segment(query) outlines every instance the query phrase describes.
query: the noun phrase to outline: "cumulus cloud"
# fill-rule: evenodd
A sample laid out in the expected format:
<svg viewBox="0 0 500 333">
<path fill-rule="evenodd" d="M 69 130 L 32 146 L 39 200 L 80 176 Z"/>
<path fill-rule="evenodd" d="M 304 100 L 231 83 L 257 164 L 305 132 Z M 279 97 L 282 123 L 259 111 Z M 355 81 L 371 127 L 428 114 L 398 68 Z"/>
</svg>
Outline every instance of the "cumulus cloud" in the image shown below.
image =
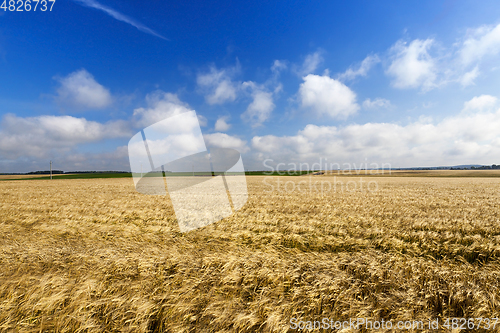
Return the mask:
<svg viewBox="0 0 500 333">
<path fill-rule="evenodd" d="M 188 104 L 181 101 L 177 95 L 158 90 L 146 96 L 146 107 L 135 109 L 132 117 L 127 120 L 119 120 L 103 123 L 70 116 L 55 116 L 21 117 L 11 114 L 5 115 L 0 123 L 0 168 L 14 172 L 32 171 L 40 169 L 49 158 L 58 160 L 58 167 L 67 170 L 110 170 L 128 170 L 128 163 L 123 155 L 128 149 L 113 152 L 95 153 L 83 153 L 79 151 L 79 145 L 86 144 L 99 144 L 108 139 L 130 139 L 137 129 L 142 129 L 162 120 L 185 112 L 192 111 Z M 172 127 L 172 133 L 179 131 L 187 131 L 200 125 L 206 125 L 206 118 L 198 114 L 198 118 L 189 118 L 188 121 L 167 123 Z M 179 147 L 186 144 L 186 140 L 181 138 L 181 142 L 176 143 Z M 103 158 L 116 160 L 103 160 Z"/>
<path fill-rule="evenodd" d="M 133 115 L 133 122 L 136 127 L 143 128 L 165 119 L 185 112 L 192 111 L 188 104 L 181 101 L 176 94 L 168 93 L 159 90 L 147 95 L 146 98 L 147 107 L 143 108 L 143 107 L 135 109 Z M 206 119 L 202 118 L 198 120 L 206 125 Z"/>
<path fill-rule="evenodd" d="M 53 161 L 53 169 L 67 171 L 87 171 L 91 170 L 100 171 L 130 171 L 127 146 L 120 146 L 113 150 L 95 153 L 87 152 L 78 152 L 74 150 L 62 151 L 63 150 L 52 151 L 40 158 L 26 155 L 15 159 L 9 159 L 7 160 L 0 158 L 0 168 L 5 172 L 28 172 L 42 170 L 49 170 L 49 160 Z"/>
<path fill-rule="evenodd" d="M 500 53 L 500 24 L 496 25 L 486 25 L 470 29 L 454 46 L 444 47 L 431 38 L 423 40 L 417 38 L 409 43 L 399 41 L 389 50 L 390 62 L 385 74 L 392 78 L 392 86 L 399 89 L 417 88 L 426 91 L 453 82 L 458 83 L 463 87 L 474 85 L 476 80 L 485 69 L 481 70 L 482 63 L 486 60 L 496 59 Z"/>
<path fill-rule="evenodd" d="M 495 156 L 500 156 L 500 110 L 487 112 L 463 113 L 435 122 L 428 118 L 424 118 L 406 125 L 383 123 L 352 124 L 343 127 L 308 125 L 294 136 L 255 136 L 251 143 L 256 158 L 262 161 L 268 157 L 277 162 L 292 163 L 309 162 L 318 162 L 319 158 L 327 159 L 333 163 L 369 162 L 388 163 L 396 167 L 451 165 L 473 163 L 487 164 L 498 163 Z M 480 96 L 466 103 L 466 107 L 481 108 L 494 102 L 493 98 Z"/>
<path fill-rule="evenodd" d="M 252 82 L 244 82 L 242 85 L 243 89 L 250 89 L 253 101 L 249 105 L 246 110 L 241 116 L 242 119 L 250 123 L 252 127 L 256 127 L 260 126 L 267 120 L 268 120 L 272 112 L 275 107 L 273 100 L 273 93 L 265 90 L 264 86 L 260 86 Z"/>
<path fill-rule="evenodd" d="M 363 103 L 363 108 L 368 109 L 386 108 L 386 109 L 391 107 L 392 105 L 390 101 L 386 99 L 381 98 L 377 98 L 372 101 L 369 97 L 368 99 L 367 98 Z"/>
<path fill-rule="evenodd" d="M 367 77 L 368 72 L 373 66 L 374 65 L 380 62 L 380 58 L 376 55 L 370 55 L 365 58 L 357 68 L 353 67 L 348 68 L 345 72 L 339 75 L 338 78 L 340 80 L 352 80 L 359 76 Z"/>
<path fill-rule="evenodd" d="M 497 55 L 500 51 L 500 24 L 495 26 L 484 26 L 474 29 L 470 29 L 459 51 L 461 61 L 464 65 L 468 65 L 474 62 L 476 62 L 487 56 Z"/>
<path fill-rule="evenodd" d="M 109 90 L 98 83 L 90 73 L 84 69 L 82 69 L 72 73 L 65 77 L 55 79 L 59 81 L 60 86 L 57 90 L 57 100 L 61 105 L 78 108 L 99 109 L 109 106 L 113 101 Z"/>
<path fill-rule="evenodd" d="M 497 103 L 499 99 L 495 97 L 490 95 L 482 95 L 473 98 L 470 100 L 464 103 L 464 107 L 462 111 L 462 112 L 479 111 L 491 110 Z"/>
<path fill-rule="evenodd" d="M 231 125 L 227 123 L 227 122 L 229 118 L 228 116 L 221 116 L 223 117 L 219 117 L 216 122 L 214 127 L 215 131 L 219 132 L 223 132 L 229 130 L 231 126 Z"/>
<path fill-rule="evenodd" d="M 423 40 L 417 39 L 412 41 L 408 46 L 406 42 L 399 41 L 391 48 L 390 53 L 392 53 L 392 61 L 386 73 L 393 78 L 392 85 L 396 88 L 403 89 L 420 87 L 424 90 L 429 90 L 435 87 L 436 73 L 437 73 L 436 60 L 429 54 L 429 50 L 434 43 L 434 39 L 429 39 Z"/>
<path fill-rule="evenodd" d="M 301 105 L 304 108 L 311 109 L 319 115 L 326 115 L 335 118 L 346 118 L 359 110 L 359 106 L 356 101 L 356 95 L 351 89 L 341 82 L 332 78 L 327 75 L 322 76 L 310 74 L 303 78 L 304 82 L 300 86 L 298 94 Z"/>
<path fill-rule="evenodd" d="M 279 73 L 287 68 L 286 61 L 275 60 L 271 69 L 273 73 L 272 77 L 262 84 L 258 84 L 252 81 L 243 82 L 239 81 L 234 81 L 233 77 L 240 72 L 240 67 L 238 63 L 235 67 L 230 67 L 220 70 L 213 66 L 210 69 L 208 73 L 199 74 L 197 77 L 197 84 L 200 91 L 205 94 L 205 101 L 211 105 L 220 105 L 229 102 L 234 102 L 240 97 L 251 97 L 252 100 L 245 111 L 241 114 L 241 118 L 245 121 L 251 124 L 252 128 L 260 126 L 269 119 L 271 114 L 275 107 L 274 98 L 282 89 L 282 84 L 278 81 Z M 223 123 L 224 119 L 220 119 L 216 125 L 222 132 L 227 127 L 228 123 Z"/>
<path fill-rule="evenodd" d="M 206 134 L 203 136 L 206 143 L 208 147 L 227 148 L 232 148 L 237 150 L 241 153 L 247 152 L 250 148 L 246 145 L 246 141 L 242 140 L 238 137 L 229 135 L 225 133 L 214 133 L 212 134 Z"/>
<path fill-rule="evenodd" d="M 132 134 L 126 121 L 113 121 L 106 123 L 101 123 L 71 116 L 43 116 L 22 118 L 12 114 L 8 114 L 3 117 L 1 124 L 0 137 L 0 155 L 6 158 L 15 159 L 24 156 L 28 156 L 41 158 L 46 156 L 49 151 L 53 151 L 65 152 L 80 144 L 96 142 L 106 139 L 117 138 L 123 138 Z"/>
<path fill-rule="evenodd" d="M 239 65 L 235 66 L 237 67 L 218 70 L 216 67 L 212 66 L 209 72 L 204 74 L 198 74 L 197 79 L 197 83 L 199 87 L 205 94 L 205 100 L 209 105 L 222 104 L 228 102 L 232 102 L 236 100 L 239 87 L 239 84 L 232 81 L 232 76 L 239 71 Z"/>
<path fill-rule="evenodd" d="M 90 170 L 101 171 L 130 171 L 130 169 L 127 146 L 119 146 L 113 151 L 97 153 L 90 153 L 72 152 L 58 156 L 54 161 L 54 167 L 59 170 L 70 171 L 86 171 Z M 40 161 L 33 161 L 34 163 L 41 166 L 38 167 L 32 166 L 32 170 L 46 170 L 46 165 L 41 164 Z"/>
</svg>

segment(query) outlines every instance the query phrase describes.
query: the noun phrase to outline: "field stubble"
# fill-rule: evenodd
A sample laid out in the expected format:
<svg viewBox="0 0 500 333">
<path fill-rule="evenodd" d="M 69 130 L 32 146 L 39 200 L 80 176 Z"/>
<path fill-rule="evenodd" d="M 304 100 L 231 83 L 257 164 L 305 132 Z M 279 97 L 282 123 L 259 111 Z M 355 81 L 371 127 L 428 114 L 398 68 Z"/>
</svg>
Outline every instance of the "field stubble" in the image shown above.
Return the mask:
<svg viewBox="0 0 500 333">
<path fill-rule="evenodd" d="M 291 317 L 307 320 L 365 318 L 392 320 L 421 320 L 450 317 L 498 317 L 500 313 L 500 178 L 378 178 L 378 191 L 350 191 L 325 193 L 273 191 L 263 183 L 265 177 L 248 177 L 249 201 L 242 209 L 230 217 L 204 228 L 180 234 L 168 196 L 146 196 L 135 192 L 131 179 L 0 181 L 0 331 L 120 332 L 224 332 L 239 331 L 288 332 Z M 280 177 L 287 181 L 300 182 L 303 177 Z"/>
</svg>

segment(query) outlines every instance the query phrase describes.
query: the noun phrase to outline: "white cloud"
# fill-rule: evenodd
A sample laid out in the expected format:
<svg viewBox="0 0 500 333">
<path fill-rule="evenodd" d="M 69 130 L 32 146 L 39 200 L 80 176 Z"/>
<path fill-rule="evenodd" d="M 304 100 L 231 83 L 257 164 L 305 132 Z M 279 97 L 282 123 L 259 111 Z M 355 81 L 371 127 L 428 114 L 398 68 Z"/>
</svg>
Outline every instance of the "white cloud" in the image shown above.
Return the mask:
<svg viewBox="0 0 500 333">
<path fill-rule="evenodd" d="M 96 153 L 84 152 L 76 152 L 73 150 L 65 151 L 59 150 L 56 152 L 48 153 L 40 158 L 28 156 L 22 156 L 16 159 L 6 160 L 0 159 L 0 167 L 7 172 L 26 172 L 44 170 L 49 170 L 49 160 L 53 162 L 53 170 L 74 171 L 130 171 L 127 146 L 119 146 L 115 150 Z"/>
<path fill-rule="evenodd" d="M 207 103 L 211 105 L 218 104 L 223 104 L 227 102 L 232 102 L 236 100 L 239 87 L 239 84 L 233 82 L 231 78 L 235 73 L 239 71 L 239 65 L 235 66 L 237 67 L 219 70 L 212 66 L 210 69 L 209 73 L 201 74 L 197 75 L 197 84 L 205 94 L 205 99 Z"/>
<path fill-rule="evenodd" d="M 227 122 L 229 118 L 228 116 L 222 116 L 224 117 L 219 117 L 216 122 L 214 127 L 215 131 L 219 132 L 223 132 L 229 130 L 231 126 L 231 125 L 227 123 Z"/>
<path fill-rule="evenodd" d="M 381 98 L 377 98 L 372 101 L 369 97 L 368 99 L 367 98 L 363 103 L 363 108 L 367 109 L 386 108 L 386 109 L 391 107 L 392 105 L 390 101 L 386 99 Z"/>
<path fill-rule="evenodd" d="M 165 119 L 185 112 L 192 111 L 188 104 L 182 102 L 176 94 L 168 93 L 161 91 L 157 91 L 147 95 L 146 98 L 147 108 L 138 108 L 134 110 L 133 116 L 134 120 L 133 122 L 136 127 L 143 128 Z M 203 117 L 200 122 L 203 124 Z"/>
<path fill-rule="evenodd" d="M 293 136 L 255 136 L 252 140 L 253 156 L 261 161 L 267 158 L 273 159 L 275 163 L 282 162 L 287 163 L 318 162 L 319 158 L 328 159 L 329 163 L 375 162 L 380 163 L 389 163 L 395 167 L 452 165 L 473 163 L 486 164 L 499 163 L 494 159 L 500 156 L 500 110 L 496 111 L 462 114 L 446 118 L 439 122 L 434 122 L 430 119 L 423 118 L 415 122 L 404 125 L 389 123 L 376 123 L 354 124 L 341 127 L 308 125 Z M 492 103 L 494 99 L 481 97 L 471 100 L 468 106 L 483 107 Z"/>
<path fill-rule="evenodd" d="M 282 71 L 287 69 L 287 65 L 285 61 L 275 60 L 271 68 L 271 71 L 274 73 L 278 73 Z"/>
<path fill-rule="evenodd" d="M 363 77 L 367 76 L 368 72 L 371 68 L 374 65 L 379 62 L 380 62 L 380 58 L 376 55 L 369 55 L 362 61 L 358 68 L 354 68 L 352 67 L 348 68 L 345 72 L 339 75 L 338 78 L 340 80 L 352 80 L 359 76 L 363 76 Z"/>
<path fill-rule="evenodd" d="M 138 29 L 138 30 L 160 38 L 167 40 L 166 38 L 139 22 L 111 8 L 103 5 L 98 2 L 94 0 L 73 0 L 85 6 L 99 10 L 104 12 L 114 18 L 120 21 L 124 22 L 133 26 Z"/>
<path fill-rule="evenodd" d="M 223 104 L 227 102 L 233 102 L 240 96 L 250 95 L 252 99 L 246 110 L 242 113 L 241 118 L 245 121 L 250 123 L 252 127 L 258 127 L 268 120 L 275 107 L 273 97 L 282 91 L 282 85 L 278 80 L 280 71 L 284 70 L 288 67 L 284 61 L 275 60 L 271 69 L 273 72 L 273 76 L 263 84 L 258 84 L 252 81 L 242 82 L 236 82 L 232 79 L 240 70 L 239 62 L 233 67 L 219 70 L 212 66 L 208 73 L 198 75 L 197 80 L 198 87 L 205 95 L 205 100 L 209 105 L 219 104 Z M 219 125 L 224 127 L 224 124 L 220 120 Z"/>
<path fill-rule="evenodd" d="M 425 92 L 452 82 L 458 83 L 463 87 L 474 85 L 476 80 L 484 69 L 481 71 L 481 62 L 485 59 L 495 59 L 500 53 L 500 24 L 495 26 L 483 26 L 473 29 L 469 29 L 463 38 L 451 47 L 445 48 L 431 38 L 423 40 L 417 38 L 409 43 L 399 41 L 389 50 L 390 58 L 390 63 L 385 73 L 392 78 L 391 85 L 399 89 L 419 88 Z"/>
<path fill-rule="evenodd" d="M 85 153 L 71 152 L 58 157 L 54 160 L 54 165 L 58 170 L 69 171 L 86 171 L 90 170 L 101 171 L 130 171 L 130 167 L 129 162 L 127 146 L 119 146 L 113 151 L 98 153 Z M 33 166 L 31 170 L 47 170 L 46 164 L 41 166 L 37 168 Z M 40 162 L 34 161 L 35 163 L 40 164 Z"/>
<path fill-rule="evenodd" d="M 273 103 L 272 93 L 259 90 L 252 93 L 253 100 L 246 110 L 242 115 L 242 119 L 243 119 L 252 123 L 252 127 L 258 127 L 269 118 L 271 113 L 275 106 L 274 101 Z"/>
<path fill-rule="evenodd" d="M 468 32 L 468 36 L 463 43 L 459 52 L 461 61 L 464 65 L 468 65 L 481 59 L 486 56 L 497 55 L 500 51 L 500 24 L 495 26 L 482 26 L 478 28 L 469 30 Z"/>
<path fill-rule="evenodd" d="M 326 115 L 335 118 L 346 118 L 359 110 L 359 106 L 356 101 L 356 94 L 348 87 L 338 80 L 333 79 L 326 75 L 322 76 L 310 74 L 303 78 L 304 82 L 300 86 L 298 94 L 302 108 L 311 109 L 319 115 Z"/>
<path fill-rule="evenodd" d="M 173 116 L 192 110 L 174 94 L 156 91 L 146 96 L 147 107 L 135 109 L 132 118 L 128 120 L 120 120 L 103 123 L 70 116 L 58 116 L 18 117 L 12 114 L 5 115 L 0 124 L 0 167 L 4 170 L 9 170 L 13 172 L 20 172 L 44 169 L 45 161 L 49 159 L 58 160 L 58 168 L 66 170 L 128 170 L 128 159 L 123 158 L 127 151 L 126 147 L 118 152 L 92 153 L 81 153 L 78 146 L 82 144 L 100 144 L 103 140 L 120 138 L 129 139 L 137 131 L 132 128 L 144 128 L 164 119 Z M 198 118 L 189 118 L 187 122 L 168 122 L 171 132 L 176 134 L 198 128 L 198 124 L 206 126 L 206 118 L 198 114 Z M 180 135 L 172 135 L 172 138 L 181 140 L 173 145 L 176 147 L 182 147 L 190 143 Z M 101 160 L 105 158 L 116 160 Z"/>
<path fill-rule="evenodd" d="M 385 73 L 392 78 L 392 86 L 400 89 L 419 88 L 425 91 L 453 82 L 458 83 L 463 87 L 475 85 L 475 81 L 481 73 L 488 71 L 481 68 L 482 62 L 487 59 L 492 60 L 496 59 L 500 53 L 500 24 L 496 25 L 486 25 L 473 29 L 469 29 L 463 38 L 451 47 L 445 48 L 431 38 L 423 40 L 415 39 L 408 44 L 399 40 L 390 50 L 391 62 Z"/>
<path fill-rule="evenodd" d="M 465 73 L 459 80 L 459 81 L 463 87 L 469 86 L 470 85 L 474 85 L 474 80 L 478 77 L 480 73 L 478 69 L 478 66 L 475 67 L 475 68 L 470 71 Z"/>
<path fill-rule="evenodd" d="M 12 114 L 8 114 L 3 117 L 1 124 L 0 139 L 0 155 L 9 159 L 13 159 L 23 156 L 30 156 L 42 158 L 50 151 L 54 150 L 63 152 L 68 151 L 79 144 L 96 142 L 110 138 L 121 138 L 129 136 L 131 133 L 127 121 L 114 121 L 103 124 L 93 121 L 89 121 L 84 118 L 79 118 L 68 116 L 43 116 L 22 118 Z"/>
<path fill-rule="evenodd" d="M 56 79 L 60 82 L 60 86 L 57 90 L 58 95 L 57 98 L 58 102 L 64 105 L 72 107 L 81 108 L 98 109 L 108 107 L 112 102 L 112 98 L 109 90 L 97 82 L 91 74 L 84 69 L 72 73 L 65 77 Z"/>
<path fill-rule="evenodd" d="M 318 51 L 311 54 L 307 55 L 302 65 L 298 68 L 297 67 L 297 66 L 292 67 L 293 71 L 298 75 L 301 77 L 315 72 L 318 67 L 323 61 L 322 52 Z"/>
<path fill-rule="evenodd" d="M 470 100 L 464 103 L 464 107 L 462 111 L 462 112 L 475 111 L 481 111 L 490 110 L 497 104 L 498 100 L 499 99 L 495 97 L 490 95 L 483 95 L 472 98 L 471 100 Z"/>
<path fill-rule="evenodd" d="M 435 59 L 429 54 L 429 50 L 434 43 L 434 39 L 421 40 L 417 39 L 412 41 L 408 46 L 406 42 L 399 41 L 389 50 L 393 54 L 391 63 L 386 72 L 388 75 L 393 77 L 392 85 L 396 88 L 402 89 L 411 88 L 417 88 L 421 87 L 424 90 L 429 90 L 435 87 L 435 83 L 437 70 Z"/>
<path fill-rule="evenodd" d="M 253 101 L 249 105 L 246 110 L 240 117 L 245 121 L 250 122 L 252 127 L 256 127 L 260 126 L 267 120 L 268 120 L 272 112 L 275 107 L 273 100 L 273 92 L 269 92 L 265 90 L 264 86 L 260 86 L 250 81 L 242 83 L 242 89 L 251 89 L 251 94 Z M 275 92 L 279 92 L 278 88 Z"/>
<path fill-rule="evenodd" d="M 204 137 L 208 147 L 228 148 L 232 148 L 237 150 L 241 153 L 246 153 L 249 149 L 247 145 L 246 146 L 246 141 L 240 139 L 240 138 L 223 133 L 215 133 L 211 134 L 205 134 Z"/>
</svg>

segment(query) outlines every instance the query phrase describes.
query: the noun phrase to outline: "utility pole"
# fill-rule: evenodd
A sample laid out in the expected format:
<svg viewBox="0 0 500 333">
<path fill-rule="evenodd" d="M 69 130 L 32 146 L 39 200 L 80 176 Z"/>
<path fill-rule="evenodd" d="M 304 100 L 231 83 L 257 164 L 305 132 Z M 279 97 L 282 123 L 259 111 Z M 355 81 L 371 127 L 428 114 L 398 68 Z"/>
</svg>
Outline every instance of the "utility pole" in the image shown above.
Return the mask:
<svg viewBox="0 0 500 333">
<path fill-rule="evenodd" d="M 50 161 L 50 178 L 52 181 L 52 161 Z"/>
</svg>

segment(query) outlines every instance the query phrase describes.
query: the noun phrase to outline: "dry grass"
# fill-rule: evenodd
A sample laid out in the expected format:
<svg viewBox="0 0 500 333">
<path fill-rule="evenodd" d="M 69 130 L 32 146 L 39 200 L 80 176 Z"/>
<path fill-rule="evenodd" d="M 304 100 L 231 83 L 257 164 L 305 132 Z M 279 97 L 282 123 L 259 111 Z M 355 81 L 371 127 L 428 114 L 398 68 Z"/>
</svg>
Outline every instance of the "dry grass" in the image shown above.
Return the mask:
<svg viewBox="0 0 500 333">
<path fill-rule="evenodd" d="M 497 317 L 500 313 L 500 178 L 377 178 L 379 191 L 332 193 L 272 191 L 263 183 L 264 177 L 248 177 L 250 198 L 244 208 L 231 217 L 204 228 L 184 234 L 180 233 L 168 198 L 135 193 L 131 179 L 0 181 L 0 331 L 119 332 L 288 332 L 290 317 L 312 320 L 326 317 L 338 320 L 361 317 L 398 320 L 456 317 Z M 304 177 L 279 177 L 281 181 L 300 182 Z M 277 178 L 268 178 L 266 183 L 276 185 Z"/>
</svg>

